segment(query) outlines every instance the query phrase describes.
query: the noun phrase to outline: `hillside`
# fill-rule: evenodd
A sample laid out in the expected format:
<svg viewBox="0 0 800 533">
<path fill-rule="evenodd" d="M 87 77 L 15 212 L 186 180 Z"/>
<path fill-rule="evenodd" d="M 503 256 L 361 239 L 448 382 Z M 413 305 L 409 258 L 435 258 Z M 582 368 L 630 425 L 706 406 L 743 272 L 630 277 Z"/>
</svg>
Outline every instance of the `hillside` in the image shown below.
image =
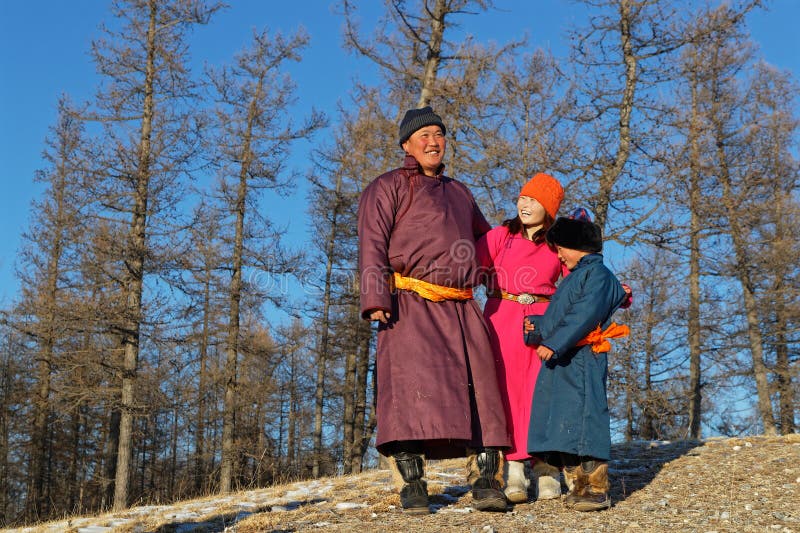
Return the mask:
<svg viewBox="0 0 800 533">
<path fill-rule="evenodd" d="M 613 508 L 605 512 L 581 513 L 566 510 L 560 502 L 554 500 L 518 505 L 505 514 L 473 512 L 461 460 L 432 462 L 427 469 L 434 514 L 421 517 L 407 517 L 399 508 L 399 497 L 390 491 L 391 472 L 377 469 L 359 475 L 320 479 L 161 506 L 134 507 L 124 512 L 61 521 L 11 531 L 36 533 L 57 532 L 101 533 L 106 531 L 175 533 L 232 531 L 236 533 L 306 531 L 428 531 L 451 532 L 572 531 L 632 532 L 636 531 L 707 532 L 800 532 L 800 433 L 781 437 L 752 437 L 671 442 L 637 442 L 614 446 L 611 464 Z"/>
</svg>

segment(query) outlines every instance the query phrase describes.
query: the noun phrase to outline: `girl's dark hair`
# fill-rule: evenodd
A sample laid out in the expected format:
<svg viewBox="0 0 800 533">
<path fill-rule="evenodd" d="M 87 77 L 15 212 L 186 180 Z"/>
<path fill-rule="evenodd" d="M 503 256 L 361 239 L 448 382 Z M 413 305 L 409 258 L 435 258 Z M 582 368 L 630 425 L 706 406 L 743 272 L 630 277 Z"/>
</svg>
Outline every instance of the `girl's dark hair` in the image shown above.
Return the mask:
<svg viewBox="0 0 800 533">
<path fill-rule="evenodd" d="M 545 241 L 545 237 L 547 230 L 551 227 L 555 220 L 547 213 L 545 213 L 543 224 L 541 228 L 532 236 L 532 241 L 539 244 Z M 507 227 L 510 234 L 521 234 L 523 230 L 523 225 L 518 214 L 516 217 L 502 221 L 502 226 Z"/>
</svg>

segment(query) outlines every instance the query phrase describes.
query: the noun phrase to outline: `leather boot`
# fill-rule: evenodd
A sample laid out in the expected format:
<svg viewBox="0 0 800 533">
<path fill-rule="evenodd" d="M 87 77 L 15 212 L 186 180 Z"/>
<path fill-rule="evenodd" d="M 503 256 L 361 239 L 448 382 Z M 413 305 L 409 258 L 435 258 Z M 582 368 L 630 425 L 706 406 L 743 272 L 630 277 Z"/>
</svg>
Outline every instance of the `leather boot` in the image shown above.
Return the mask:
<svg viewBox="0 0 800 533">
<path fill-rule="evenodd" d="M 521 461 L 507 460 L 505 466 L 506 473 L 505 478 L 506 486 L 504 490 L 505 495 L 508 501 L 512 503 L 524 503 L 528 501 L 528 488 L 530 483 L 525 474 L 525 463 Z"/>
<path fill-rule="evenodd" d="M 542 460 L 535 458 L 532 469 L 532 478 L 534 485 L 537 500 L 555 499 L 561 497 L 561 491 L 560 472 L 558 468 L 549 464 Z"/>
<path fill-rule="evenodd" d="M 477 477 L 472 484 L 473 506 L 478 510 L 503 512 L 507 511 L 507 503 L 500 481 L 496 478 L 501 471 L 501 456 L 499 451 L 495 449 L 485 449 L 476 455 L 475 462 L 477 469 Z"/>
<path fill-rule="evenodd" d="M 400 495 L 401 505 L 404 511 L 409 514 L 429 514 L 427 484 L 422 478 L 424 474 L 424 463 L 421 455 L 407 452 L 401 452 L 393 455 L 397 467 L 405 483 L 401 490 Z"/>
<path fill-rule="evenodd" d="M 570 489 L 564 500 L 564 505 L 568 508 L 573 508 L 577 494 L 583 491 L 588 482 L 587 478 L 579 466 L 565 466 L 563 471 L 566 485 Z"/>
<path fill-rule="evenodd" d="M 608 494 L 610 486 L 608 475 L 608 464 L 604 461 L 591 460 L 582 462 L 578 467 L 580 473 L 578 478 L 582 478 L 584 483 L 581 491 L 575 493 L 573 500 L 572 508 L 578 511 L 596 511 L 609 508 L 611 505 L 610 499 Z"/>
</svg>

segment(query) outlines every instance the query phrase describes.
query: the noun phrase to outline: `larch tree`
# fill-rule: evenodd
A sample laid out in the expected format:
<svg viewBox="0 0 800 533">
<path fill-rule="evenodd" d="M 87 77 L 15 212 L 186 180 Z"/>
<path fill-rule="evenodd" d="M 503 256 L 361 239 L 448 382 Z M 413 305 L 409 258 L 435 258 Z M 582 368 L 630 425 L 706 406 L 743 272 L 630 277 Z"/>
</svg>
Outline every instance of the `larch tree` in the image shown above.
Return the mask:
<svg viewBox="0 0 800 533">
<path fill-rule="evenodd" d="M 576 67 L 572 74 L 579 95 L 574 118 L 584 131 L 580 141 L 587 150 L 575 167 L 581 181 L 585 181 L 583 194 L 595 214 L 595 220 L 610 238 L 617 239 L 629 229 L 639 227 L 654 211 L 643 209 L 641 200 L 646 200 L 653 185 L 647 167 L 659 164 L 651 155 L 661 142 L 659 124 L 664 115 L 656 101 L 657 92 L 670 78 L 665 63 L 678 49 L 701 36 L 685 32 L 689 4 L 663 0 L 581 0 L 591 10 L 588 25 L 571 30 L 572 51 L 570 64 Z M 727 17 L 714 20 L 716 26 L 702 28 L 704 34 L 716 29 L 724 30 L 737 23 L 761 1 L 740 1 L 726 13 Z"/>
<path fill-rule="evenodd" d="M 64 313 L 67 300 L 63 293 L 70 277 L 65 261 L 75 249 L 81 233 L 81 214 L 87 202 L 81 193 L 80 184 L 86 171 L 83 124 L 74 115 L 67 100 L 63 98 L 59 101 L 56 123 L 51 129 L 43 155 L 48 167 L 37 172 L 36 180 L 46 186 L 42 199 L 32 206 L 33 219 L 31 228 L 22 236 L 26 244 L 18 273 L 22 286 L 22 297 L 17 312 L 29 318 L 23 328 L 25 333 L 31 336 L 37 347 L 36 390 L 33 403 L 34 409 L 25 517 L 29 520 L 41 519 L 51 515 L 50 505 L 61 498 L 49 492 L 54 489 L 47 481 L 48 451 L 52 446 L 53 427 L 54 413 L 52 393 L 52 385 L 59 362 L 58 347 L 66 344 L 67 330 L 73 322 Z"/>
<path fill-rule="evenodd" d="M 219 189 L 224 208 L 232 217 L 233 237 L 226 251 L 230 254 L 226 263 L 230 271 L 230 285 L 228 291 L 228 328 L 226 335 L 225 405 L 223 416 L 222 457 L 220 468 L 220 492 L 229 492 L 232 488 L 235 459 L 234 445 L 239 341 L 240 304 L 244 287 L 243 272 L 248 267 L 274 274 L 282 274 L 291 270 L 295 261 L 280 257 L 280 232 L 270 228 L 271 221 L 257 213 L 257 192 L 264 189 L 283 190 L 296 179 L 297 170 L 287 168 L 287 157 L 293 142 L 308 138 L 318 129 L 326 124 L 325 116 L 313 110 L 303 124 L 296 127 L 291 119 L 291 107 L 295 102 L 295 86 L 285 71 L 287 62 L 301 60 L 301 50 L 307 46 L 308 37 L 301 31 L 287 38 L 278 33 L 273 36 L 263 31 L 254 35 L 252 47 L 240 53 L 231 66 L 209 71 L 217 103 L 213 146 L 214 160 L 219 166 Z M 267 295 L 277 302 L 278 295 Z M 246 223 L 246 215 L 254 221 Z M 260 224 L 262 230 L 253 229 Z"/>
<path fill-rule="evenodd" d="M 765 356 L 768 348 L 773 357 L 771 387 L 777 408 L 778 429 L 782 435 L 795 432 L 796 392 L 792 381 L 797 379 L 797 357 L 793 362 L 791 354 L 796 351 L 800 290 L 797 283 L 800 261 L 800 233 L 797 229 L 800 204 L 797 199 L 797 193 L 800 188 L 800 164 L 796 156 L 800 129 L 800 119 L 795 112 L 799 85 L 788 74 L 764 63 L 758 63 L 750 77 L 749 97 L 744 109 L 743 123 L 752 125 L 746 132 L 744 141 L 753 151 L 746 173 L 756 185 L 757 196 L 762 202 L 760 208 L 763 223 L 756 226 L 750 243 L 760 243 L 751 254 L 757 265 L 753 271 L 760 295 L 758 300 L 759 314 L 765 336 Z"/>
<path fill-rule="evenodd" d="M 759 207 L 757 194 L 761 181 L 746 171 L 754 155 L 744 135 L 750 127 L 740 111 L 748 98 L 743 72 L 752 62 L 752 46 L 743 38 L 742 31 L 732 31 L 716 32 L 709 38 L 703 50 L 706 59 L 705 68 L 708 73 L 704 89 L 704 114 L 708 125 L 712 155 L 712 171 L 717 183 L 718 216 L 730 242 L 730 252 L 726 258 L 717 258 L 727 269 L 728 275 L 738 283 L 741 296 L 740 304 L 745 324 L 747 347 L 751 357 L 751 374 L 756 384 L 757 410 L 764 434 L 775 435 L 777 431 L 771 400 L 768 370 L 765 360 L 765 345 L 758 307 L 758 290 L 750 239 L 754 228 L 763 223 L 763 210 Z M 725 8 L 721 8 L 717 16 L 724 17 Z"/>
<path fill-rule="evenodd" d="M 97 110 L 85 116 L 103 125 L 104 159 L 98 162 L 98 201 L 106 216 L 127 227 L 124 250 L 118 260 L 125 265 L 123 277 L 118 280 L 125 302 L 125 310 L 115 326 L 120 336 L 121 368 L 119 435 L 114 487 L 114 509 L 119 510 L 127 506 L 132 454 L 134 447 L 134 421 L 138 411 L 136 395 L 142 327 L 145 322 L 145 282 L 147 275 L 157 270 L 158 258 L 152 241 L 157 229 L 165 220 L 158 216 L 175 207 L 183 197 L 179 180 L 195 153 L 189 107 L 195 95 L 187 66 L 186 34 L 195 24 L 206 24 L 221 5 L 200 0 L 116 0 L 111 11 L 121 25 L 112 29 L 104 28 L 107 37 L 92 42 L 92 55 L 102 80 L 95 104 Z"/>
</svg>

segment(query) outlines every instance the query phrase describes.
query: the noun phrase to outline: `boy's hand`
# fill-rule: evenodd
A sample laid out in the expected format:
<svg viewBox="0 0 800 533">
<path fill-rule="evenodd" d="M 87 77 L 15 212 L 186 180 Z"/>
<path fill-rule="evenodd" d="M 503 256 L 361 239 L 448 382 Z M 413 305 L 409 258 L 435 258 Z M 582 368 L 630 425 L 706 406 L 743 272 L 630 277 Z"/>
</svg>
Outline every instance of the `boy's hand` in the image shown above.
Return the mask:
<svg viewBox="0 0 800 533">
<path fill-rule="evenodd" d="M 542 361 L 547 361 L 553 356 L 554 352 L 548 346 L 540 345 L 536 348 L 537 354 Z"/>
<path fill-rule="evenodd" d="M 525 333 L 529 333 L 533 331 L 534 331 L 535 327 L 533 323 L 531 323 L 529 319 L 525 316 L 523 324 L 523 329 Z"/>
</svg>

